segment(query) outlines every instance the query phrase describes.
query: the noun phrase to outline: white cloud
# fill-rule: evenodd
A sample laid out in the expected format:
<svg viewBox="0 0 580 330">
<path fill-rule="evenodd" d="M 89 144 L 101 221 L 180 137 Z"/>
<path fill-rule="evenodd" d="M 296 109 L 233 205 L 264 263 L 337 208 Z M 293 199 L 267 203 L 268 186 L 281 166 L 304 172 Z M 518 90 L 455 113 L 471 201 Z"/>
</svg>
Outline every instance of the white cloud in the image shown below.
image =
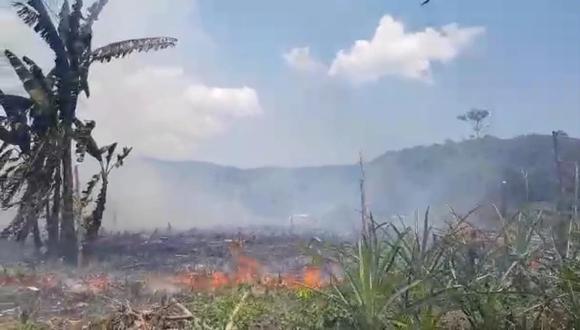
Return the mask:
<svg viewBox="0 0 580 330">
<path fill-rule="evenodd" d="M 485 32 L 484 27 L 460 27 L 455 23 L 446 25 L 438 29 L 429 27 L 422 31 L 416 32 L 405 31 L 403 23 L 386 14 L 381 19 L 373 37 L 369 40 L 358 40 L 348 49 L 339 50 L 329 66 L 311 56 L 310 47 L 294 48 L 282 55 L 287 64 L 294 69 L 305 72 L 323 72 L 331 78 L 342 78 L 357 84 L 379 80 L 385 76 L 394 76 L 427 81 L 431 80 L 432 63 L 447 63 L 455 59 L 479 36 Z"/>
<path fill-rule="evenodd" d="M 390 75 L 414 79 L 429 80 L 431 75 L 431 67 L 434 62 L 446 63 L 454 59 L 480 35 L 484 33 L 485 29 L 481 27 L 472 27 L 462 28 L 455 24 L 446 25 L 438 29 L 429 27 L 420 32 L 407 32 L 402 22 L 396 21 L 393 17 L 386 15 L 381 20 L 371 40 L 357 40 L 349 50 L 340 50 L 331 64 L 328 74 L 334 77 L 342 77 L 356 83 L 375 81 L 385 76 Z"/>
<path fill-rule="evenodd" d="M 241 117 L 254 115 L 261 112 L 257 94 L 254 89 L 246 87 L 240 88 L 210 88 L 203 85 L 190 85 L 186 91 L 187 99 L 193 104 L 201 108 L 212 112 L 216 116 Z"/>
<path fill-rule="evenodd" d="M 174 0 L 170 2 L 155 0 L 120 0 L 110 1 L 94 27 L 94 47 L 101 46 L 109 42 L 133 38 L 164 35 L 178 37 L 178 48 L 163 50 L 155 54 L 138 54 L 106 64 L 94 64 L 89 79 L 92 94 L 89 99 L 81 98 L 78 111 L 81 119 L 94 119 L 98 123 L 94 134 L 101 145 L 115 141 L 135 148 L 135 153 L 144 156 L 167 159 L 194 159 L 196 146 L 205 140 L 223 132 L 238 119 L 258 114 L 262 112 L 257 92 L 250 87 L 228 88 L 207 85 L 196 73 L 192 72 L 190 62 L 202 63 L 204 55 L 211 51 L 213 44 L 198 22 L 196 0 Z M 12 8 L 0 8 L 0 48 L 10 48 L 22 55 L 30 55 L 48 71 L 53 56 L 40 38 L 14 14 Z M 18 81 L 15 75 L 5 75 L 3 70 L 12 71 L 8 67 L 1 68 L 0 88 L 18 88 Z"/>
<path fill-rule="evenodd" d="M 283 54 L 283 57 L 286 62 L 288 66 L 299 71 L 313 73 L 326 71 L 327 69 L 325 65 L 311 56 L 310 49 L 309 47 L 298 47 L 294 48 Z"/>
<path fill-rule="evenodd" d="M 93 118 L 97 121 L 96 136 L 102 141 L 118 141 L 122 144 L 133 146 L 139 154 L 164 159 L 181 160 L 191 158 L 198 143 L 223 131 L 237 119 L 262 113 L 257 93 L 254 89 L 248 87 L 236 88 L 228 88 L 210 87 L 195 81 L 179 67 L 171 67 L 151 66 L 126 69 L 126 62 L 124 68 L 105 66 L 95 71 L 92 87 L 93 89 L 91 98 L 81 103 L 82 115 L 86 118 Z"/>
</svg>

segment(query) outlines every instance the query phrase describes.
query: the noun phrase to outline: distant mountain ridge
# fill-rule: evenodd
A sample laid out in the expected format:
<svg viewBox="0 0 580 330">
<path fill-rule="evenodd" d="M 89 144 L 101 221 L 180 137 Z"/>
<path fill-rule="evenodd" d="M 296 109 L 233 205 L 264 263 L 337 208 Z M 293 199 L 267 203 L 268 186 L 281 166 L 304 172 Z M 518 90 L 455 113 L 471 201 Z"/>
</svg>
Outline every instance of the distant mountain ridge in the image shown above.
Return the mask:
<svg viewBox="0 0 580 330">
<path fill-rule="evenodd" d="M 449 205 L 465 210 L 481 202 L 497 200 L 500 183 L 505 180 L 509 191 L 509 202 L 514 205 L 525 199 L 521 170 L 528 172 L 529 199 L 540 201 L 553 199 L 558 191 L 551 135 L 527 135 L 509 139 L 501 139 L 493 137 L 410 148 L 398 151 L 389 151 L 366 164 L 366 184 L 368 207 L 378 219 L 398 214 L 407 214 L 430 205 L 435 209 L 443 210 Z M 171 192 L 166 202 L 171 204 L 172 211 L 166 216 L 183 227 L 205 225 L 229 224 L 239 226 L 257 223 L 286 225 L 292 214 L 308 214 L 317 219 L 327 228 L 348 229 L 356 222 L 360 202 L 359 191 L 360 170 L 358 164 L 295 168 L 281 168 L 271 167 L 245 169 L 202 162 L 172 162 L 147 159 L 147 163 L 162 180 L 163 189 Z M 561 140 L 562 159 L 580 161 L 580 139 L 569 138 Z"/>
</svg>

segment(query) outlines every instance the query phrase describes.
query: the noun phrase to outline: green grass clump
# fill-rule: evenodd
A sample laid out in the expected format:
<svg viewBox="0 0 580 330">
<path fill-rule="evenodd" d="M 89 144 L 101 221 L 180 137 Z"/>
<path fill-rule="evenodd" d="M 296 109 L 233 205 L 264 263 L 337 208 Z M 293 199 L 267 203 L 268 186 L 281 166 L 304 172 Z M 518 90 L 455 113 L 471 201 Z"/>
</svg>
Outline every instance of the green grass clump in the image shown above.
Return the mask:
<svg viewBox="0 0 580 330">
<path fill-rule="evenodd" d="M 371 218 L 369 228 L 354 245 L 338 247 L 343 273 L 332 278 L 331 285 L 321 290 L 307 288 L 275 290 L 257 293 L 251 287 L 211 294 L 198 294 L 189 306 L 198 319 L 193 327 L 201 329 L 362 329 L 368 330 L 402 329 L 580 329 L 580 231 L 575 224 L 566 236 L 558 235 L 549 224 L 543 223 L 542 214 L 527 211 L 516 214 L 508 219 L 501 217 L 502 227 L 499 231 L 485 235 L 467 224 L 468 215 L 462 216 L 453 213 L 455 219 L 445 228 L 437 232 L 431 227 L 428 210 L 423 217 L 421 227 L 413 228 L 388 224 L 378 224 Z M 561 246 L 566 246 L 564 255 L 561 251 Z"/>
<path fill-rule="evenodd" d="M 354 329 L 426 329 L 457 328 L 482 329 L 580 329 L 580 262 L 577 242 L 573 241 L 578 228 L 572 226 L 571 233 L 563 238 L 552 231 L 553 226 L 542 223 L 542 214 L 518 213 L 509 219 L 500 218 L 503 223 L 501 230 L 488 237 L 466 224 L 468 215 L 460 216 L 453 212 L 455 219 L 443 232 L 435 236 L 429 224 L 429 213 L 427 209 L 421 229 L 375 223 L 371 216 L 369 229 L 352 248 L 344 249 L 341 261 L 345 274 L 343 281 L 336 281 L 331 292 L 322 294 L 330 301 L 340 306 L 352 320 Z M 566 255 L 562 255 L 558 246 L 567 246 Z"/>
<path fill-rule="evenodd" d="M 214 294 L 202 293 L 196 295 L 188 306 L 197 319 L 194 323 L 198 328 L 215 329 L 222 329 L 232 321 L 232 315 L 238 306 L 238 310 L 233 318 L 233 323 L 237 329 L 349 329 L 352 324 L 347 313 L 339 306 L 330 302 L 323 296 L 317 293 L 300 290 L 277 290 L 266 293 L 256 294 L 249 293 L 247 288 L 237 290 L 223 291 Z"/>
</svg>

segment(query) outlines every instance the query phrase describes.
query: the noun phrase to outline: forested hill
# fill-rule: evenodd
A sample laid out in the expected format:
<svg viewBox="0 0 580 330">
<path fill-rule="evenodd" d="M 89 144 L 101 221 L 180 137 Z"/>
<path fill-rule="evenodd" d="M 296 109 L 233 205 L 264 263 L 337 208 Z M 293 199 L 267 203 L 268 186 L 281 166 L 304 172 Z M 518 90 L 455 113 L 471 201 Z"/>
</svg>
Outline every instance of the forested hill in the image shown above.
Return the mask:
<svg viewBox="0 0 580 330">
<path fill-rule="evenodd" d="M 538 201 L 553 200 L 557 190 L 552 137 L 547 135 L 529 135 L 508 139 L 486 137 L 481 139 L 424 146 L 387 152 L 366 164 L 366 185 L 369 208 L 377 218 L 398 214 L 409 214 L 430 204 L 434 210 L 445 210 L 448 205 L 464 210 L 481 202 L 498 200 L 500 182 L 507 181 L 510 205 L 516 205 L 526 198 L 522 173 L 527 173 L 529 185 L 529 199 Z M 182 227 L 220 224 L 246 225 L 255 223 L 286 224 L 292 214 L 308 214 L 328 227 L 346 229 L 356 220 L 360 202 L 359 191 L 360 168 L 357 164 L 350 165 L 295 168 L 273 168 L 242 169 L 200 162 L 171 162 L 148 160 L 148 164 L 162 180 L 157 183 L 167 195 L 158 199 L 157 203 L 171 203 L 171 211 L 167 218 Z M 562 160 L 580 160 L 580 139 L 561 138 Z"/>
</svg>

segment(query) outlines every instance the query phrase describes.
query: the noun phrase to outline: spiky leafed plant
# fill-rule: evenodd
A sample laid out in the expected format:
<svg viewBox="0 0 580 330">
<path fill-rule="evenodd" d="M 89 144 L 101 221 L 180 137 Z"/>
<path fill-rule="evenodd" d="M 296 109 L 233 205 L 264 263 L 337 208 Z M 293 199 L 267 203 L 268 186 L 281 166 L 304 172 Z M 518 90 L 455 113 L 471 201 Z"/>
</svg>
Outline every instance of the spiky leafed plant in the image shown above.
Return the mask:
<svg viewBox="0 0 580 330">
<path fill-rule="evenodd" d="M 419 227 L 419 213 L 416 214 L 416 227 L 414 232 L 410 231 L 407 235 L 403 236 L 403 231 L 398 227 L 391 224 L 387 233 L 391 240 L 396 240 L 400 237 L 404 237 L 400 245 L 400 254 L 403 268 L 406 275 L 408 285 L 419 280 L 421 283 L 405 293 L 402 298 L 401 307 L 405 315 L 405 321 L 409 328 L 434 329 L 438 328 L 440 319 L 447 311 L 446 295 L 459 288 L 448 280 L 448 270 L 446 266 L 450 256 L 456 248 L 457 244 L 455 236 L 468 217 L 475 209 L 462 216 L 455 214 L 456 221 L 450 224 L 449 228 L 441 234 L 436 235 L 430 223 L 430 208 L 428 207 L 425 212 L 422 221 L 422 227 Z"/>
<path fill-rule="evenodd" d="M 543 318 L 541 308 L 546 300 L 550 300 L 551 295 L 541 274 L 542 263 L 546 261 L 547 247 L 539 241 L 542 214 L 533 215 L 518 211 L 511 219 L 504 219 L 498 210 L 498 215 L 503 225 L 497 233 L 487 238 L 481 237 L 476 238 L 476 243 L 472 240 L 458 240 L 459 248 L 453 252 L 449 265 L 451 280 L 458 285 L 459 289 L 449 296 L 451 302 L 459 309 L 473 328 L 503 328 L 507 329 L 538 328 L 538 322 Z M 478 250 L 475 264 L 471 257 L 474 246 Z M 484 239 L 485 243 L 480 245 L 480 239 Z"/>
<path fill-rule="evenodd" d="M 419 285 L 422 281 L 418 280 L 408 283 L 402 268 L 401 245 L 408 235 L 408 231 L 400 232 L 394 240 L 381 234 L 380 227 L 371 221 L 367 230 L 354 247 L 343 249 L 340 263 L 344 269 L 344 280 L 339 284 L 336 280 L 331 292 L 326 293 L 327 297 L 341 306 L 350 316 L 354 322 L 352 326 L 358 329 L 382 329 L 393 325 L 403 326 L 407 325 L 398 320 L 400 313 L 400 302 L 405 293 Z"/>
<path fill-rule="evenodd" d="M 177 40 L 169 37 L 147 38 L 117 42 L 92 50 L 92 26 L 109 0 L 97 0 L 83 13 L 83 0 L 77 0 L 70 6 L 68 0 L 64 1 L 58 17 L 58 24 L 55 24 L 42 0 L 29 0 L 27 1 L 15 1 L 13 5 L 22 21 L 34 29 L 53 51 L 55 58 L 55 65 L 46 78 L 30 80 L 19 73 L 20 66 L 11 63 L 38 109 L 42 110 L 53 109 L 57 119 L 51 127 L 49 122 L 45 129 L 58 127 L 61 133 L 58 145 L 62 149 L 59 166 L 62 179 L 60 199 L 62 203 L 61 220 L 60 236 L 65 259 L 70 262 L 76 262 L 77 250 L 77 240 L 75 228 L 73 206 L 72 145 L 75 125 L 77 101 L 81 91 L 90 96 L 88 81 L 90 66 L 96 62 L 106 62 L 114 58 L 119 58 L 135 52 L 143 52 L 175 46 Z M 29 71 L 34 75 L 41 72 L 36 65 Z M 0 137 L 15 138 L 0 132 Z M 50 84 L 51 88 L 42 89 Z M 40 90 L 47 93 L 36 93 Z"/>
</svg>

